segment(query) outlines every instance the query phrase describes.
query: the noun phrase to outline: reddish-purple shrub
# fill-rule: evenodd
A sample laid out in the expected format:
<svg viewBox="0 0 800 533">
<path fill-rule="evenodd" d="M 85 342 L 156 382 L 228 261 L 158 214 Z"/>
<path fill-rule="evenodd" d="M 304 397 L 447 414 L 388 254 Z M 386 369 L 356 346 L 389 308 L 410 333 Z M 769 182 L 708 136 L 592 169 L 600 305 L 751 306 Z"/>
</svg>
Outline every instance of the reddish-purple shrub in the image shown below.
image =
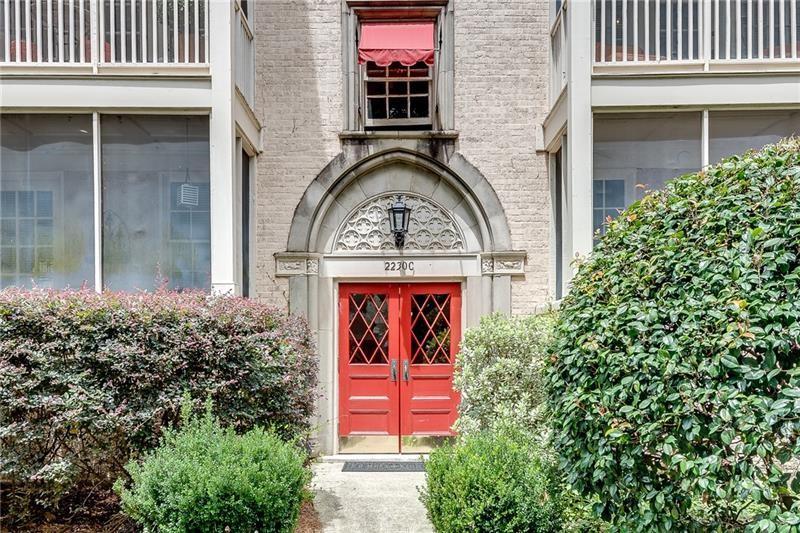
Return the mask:
<svg viewBox="0 0 800 533">
<path fill-rule="evenodd" d="M 317 364 L 311 335 L 304 321 L 250 300 L 228 297 L 213 297 L 200 293 L 105 293 L 7 289 L 0 292 L 0 473 L 4 514 L 13 519 L 25 519 L 30 513 L 58 507 L 59 502 L 76 491 L 110 486 L 123 472 L 122 467 L 129 459 L 156 445 L 163 427 L 177 420 L 182 395 L 188 392 L 198 405 L 210 397 L 219 420 L 241 431 L 257 426 L 272 426 L 288 438 L 309 431 L 315 393 Z"/>
</svg>

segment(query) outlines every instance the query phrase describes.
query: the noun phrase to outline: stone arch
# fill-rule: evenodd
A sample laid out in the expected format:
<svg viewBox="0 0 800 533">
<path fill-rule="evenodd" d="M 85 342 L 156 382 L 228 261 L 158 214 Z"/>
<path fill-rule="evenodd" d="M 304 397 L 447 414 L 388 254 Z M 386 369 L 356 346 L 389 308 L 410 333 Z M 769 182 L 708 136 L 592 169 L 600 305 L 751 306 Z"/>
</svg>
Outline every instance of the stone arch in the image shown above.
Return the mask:
<svg viewBox="0 0 800 533">
<path fill-rule="evenodd" d="M 321 398 L 317 406 L 321 447 L 333 454 L 337 445 L 336 421 L 338 416 L 336 375 L 339 335 L 337 305 L 339 283 L 372 280 L 376 282 L 405 283 L 436 280 L 459 281 L 461 285 L 463 323 L 465 327 L 476 325 L 483 315 L 494 312 L 511 313 L 511 276 L 524 276 L 525 252 L 512 250 L 509 227 L 497 194 L 483 175 L 458 153 L 441 154 L 441 160 L 404 147 L 395 147 L 364 155 L 377 145 L 355 143 L 349 146 L 320 172 L 307 188 L 294 213 L 285 252 L 276 254 L 276 276 L 288 279 L 290 312 L 305 316 L 311 329 L 317 336 Z M 412 210 L 428 209 L 431 214 L 427 220 L 440 228 L 430 231 L 428 236 L 415 235 L 415 245 L 409 249 L 385 246 L 387 235 L 382 214 L 393 195 L 399 193 L 420 202 Z M 376 241 L 368 242 L 357 235 L 355 244 L 337 247 L 338 239 L 360 219 L 367 218 L 364 234 L 377 230 Z M 368 208 L 375 210 L 372 219 L 363 215 Z M 413 266 L 389 267 L 392 263 Z M 426 227 L 421 217 L 418 226 Z"/>
<path fill-rule="evenodd" d="M 287 253 L 331 253 L 330 239 L 353 208 L 370 197 L 389 192 L 409 192 L 424 196 L 429 195 L 443 207 L 452 211 L 466 233 L 474 233 L 476 238 L 472 244 L 476 252 L 502 252 L 511 250 L 510 230 L 498 196 L 486 178 L 460 154 L 454 154 L 446 164 L 406 148 L 395 148 L 370 155 L 355 162 L 348 161 L 342 153 L 324 168 L 307 188 L 294 213 L 287 243 Z M 409 178 L 409 173 L 399 169 L 417 169 L 417 179 Z"/>
</svg>

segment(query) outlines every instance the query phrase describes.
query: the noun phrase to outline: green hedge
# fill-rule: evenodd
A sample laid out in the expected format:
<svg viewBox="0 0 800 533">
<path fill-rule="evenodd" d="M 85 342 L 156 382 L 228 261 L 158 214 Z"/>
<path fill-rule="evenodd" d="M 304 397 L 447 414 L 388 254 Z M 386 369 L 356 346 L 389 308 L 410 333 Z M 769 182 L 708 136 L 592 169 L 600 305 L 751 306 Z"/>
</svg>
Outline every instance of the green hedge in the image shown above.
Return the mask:
<svg viewBox="0 0 800 533">
<path fill-rule="evenodd" d="M 142 462 L 132 462 L 126 466 L 132 481 L 128 486 L 121 480 L 115 487 L 121 498 L 123 511 L 147 531 L 183 533 L 191 531 L 270 532 L 290 532 L 294 530 L 311 472 L 304 466 L 307 457 L 299 448 L 258 427 L 239 436 L 230 428 L 222 428 L 209 409 L 203 418 L 192 417 L 187 408 L 180 430 L 167 430 L 160 446 L 147 454 Z"/>
<path fill-rule="evenodd" d="M 759 151 L 728 159 L 706 171 L 675 178 L 663 191 L 652 193 L 623 212 L 609 227 L 589 258 L 579 269 L 560 311 L 555 360 L 550 380 L 556 446 L 571 483 L 584 494 L 601 498 L 595 510 L 624 530 L 703 530 L 751 527 L 768 532 L 800 524 L 800 483 L 790 462 L 800 456 L 800 161 L 800 140 L 792 139 Z"/>
<path fill-rule="evenodd" d="M 543 371 L 552 339 L 556 317 L 554 312 L 541 315 L 511 318 L 498 314 L 483 317 L 479 325 L 465 332 L 457 359 L 454 386 L 462 395 L 456 428 L 462 435 L 510 424 L 541 436 L 544 418 L 545 390 Z"/>
<path fill-rule="evenodd" d="M 479 432 L 465 437 L 454 445 L 440 448 L 431 453 L 429 460 L 425 462 L 427 486 L 422 492 L 422 500 L 426 507 L 430 519 L 438 533 L 484 533 L 550 532 L 561 531 L 564 504 L 559 475 L 555 468 L 556 464 L 543 453 L 522 433 L 502 431 L 498 432 Z"/>
<path fill-rule="evenodd" d="M 8 289 L 0 292 L 0 474 L 3 485 L 3 513 L 18 521 L 43 511 L 59 512 L 59 502 L 77 500 L 74 493 L 107 487 L 120 475 L 127 460 L 157 445 L 162 428 L 177 421 L 181 396 L 187 391 L 195 399 L 212 398 L 218 418 L 239 432 L 257 426 L 274 427 L 287 438 L 309 430 L 314 401 L 317 365 L 311 336 L 304 322 L 249 300 L 225 297 L 213 298 L 201 293 L 97 294 L 90 292 L 29 291 Z"/>
</svg>

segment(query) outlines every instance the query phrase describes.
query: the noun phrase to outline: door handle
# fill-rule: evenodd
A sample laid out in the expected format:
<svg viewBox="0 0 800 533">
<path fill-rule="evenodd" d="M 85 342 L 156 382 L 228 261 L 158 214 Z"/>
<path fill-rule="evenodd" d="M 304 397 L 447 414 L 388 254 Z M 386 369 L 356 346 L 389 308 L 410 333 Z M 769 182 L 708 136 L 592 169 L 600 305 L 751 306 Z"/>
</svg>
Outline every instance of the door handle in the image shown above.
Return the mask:
<svg viewBox="0 0 800 533">
<path fill-rule="evenodd" d="M 391 361 L 391 381 L 396 383 L 397 379 L 397 361 L 396 359 Z"/>
<path fill-rule="evenodd" d="M 409 380 L 409 364 L 407 360 L 406 360 L 404 361 L 403 362 L 403 378 L 407 383 Z"/>
</svg>

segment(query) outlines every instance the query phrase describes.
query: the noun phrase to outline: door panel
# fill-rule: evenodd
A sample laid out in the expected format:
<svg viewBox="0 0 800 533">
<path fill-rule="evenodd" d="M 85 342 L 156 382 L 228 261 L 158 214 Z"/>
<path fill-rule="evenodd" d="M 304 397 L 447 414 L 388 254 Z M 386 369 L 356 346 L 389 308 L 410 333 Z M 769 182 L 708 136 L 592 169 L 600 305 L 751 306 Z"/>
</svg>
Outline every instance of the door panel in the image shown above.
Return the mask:
<svg viewBox="0 0 800 533">
<path fill-rule="evenodd" d="M 342 451 L 396 453 L 398 449 L 399 421 L 399 390 L 396 372 L 398 356 L 398 328 L 390 326 L 398 323 L 399 295 L 395 285 L 342 285 L 340 289 L 339 310 L 339 380 L 340 416 L 339 423 L 340 447 Z"/>
<path fill-rule="evenodd" d="M 339 429 L 340 449 L 341 453 L 369 453 L 424 452 L 453 435 L 451 428 L 456 419 L 459 397 L 452 387 L 453 368 L 461 333 L 461 289 L 458 283 L 420 284 L 341 284 L 339 290 Z"/>
<path fill-rule="evenodd" d="M 456 419 L 459 396 L 453 389 L 452 382 L 454 364 L 461 333 L 461 293 L 459 284 L 409 284 L 402 288 L 401 337 L 401 358 L 403 362 L 403 380 L 401 384 L 401 415 L 402 452 L 428 451 L 435 442 L 453 436 L 452 427 Z"/>
</svg>

